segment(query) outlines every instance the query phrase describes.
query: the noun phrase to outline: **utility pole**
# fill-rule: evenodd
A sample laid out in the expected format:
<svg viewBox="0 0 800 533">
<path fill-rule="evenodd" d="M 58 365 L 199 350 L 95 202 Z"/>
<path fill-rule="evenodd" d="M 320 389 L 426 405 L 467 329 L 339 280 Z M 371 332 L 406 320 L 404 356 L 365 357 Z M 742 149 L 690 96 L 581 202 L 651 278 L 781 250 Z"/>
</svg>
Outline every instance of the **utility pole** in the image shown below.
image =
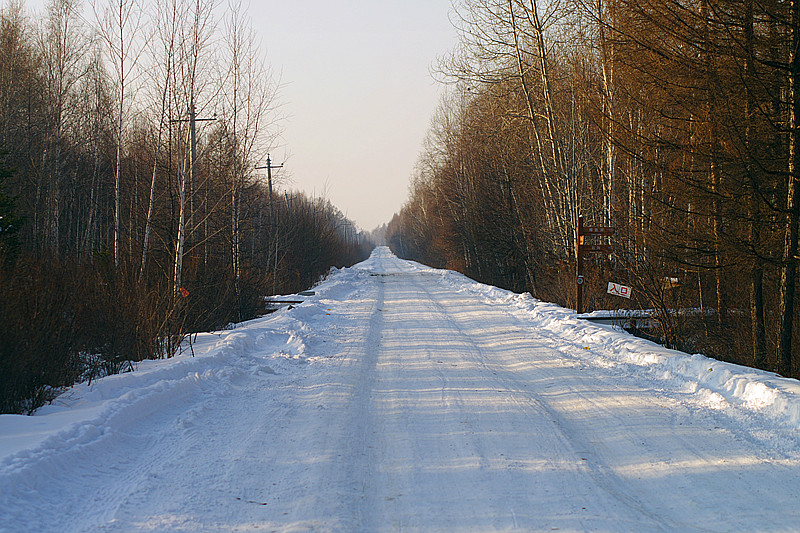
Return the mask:
<svg viewBox="0 0 800 533">
<path fill-rule="evenodd" d="M 269 202 L 270 216 L 269 225 L 274 233 L 274 260 L 273 283 L 273 296 L 276 292 L 277 267 L 278 259 L 278 237 L 277 226 L 275 218 L 273 198 L 272 169 L 281 169 L 284 164 L 276 165 L 272 165 L 269 153 L 267 159 L 266 166 L 254 167 L 257 169 L 267 169 L 268 183 Z M 267 271 L 269 272 L 269 257 L 268 255 Z"/>
<path fill-rule="evenodd" d="M 186 194 L 185 173 L 179 184 L 180 209 L 177 240 L 176 245 L 173 282 L 174 286 L 174 292 L 177 294 L 181 286 L 182 263 L 186 231 L 186 222 L 185 212 Z M 193 191 L 195 179 L 196 165 L 196 132 L 195 123 L 198 121 L 211 121 L 216 120 L 216 114 L 213 118 L 197 119 L 193 102 L 190 106 L 188 119 L 174 119 L 169 121 L 172 123 L 189 122 L 190 128 L 189 195 L 190 210 L 189 217 L 189 228 L 192 229 L 193 219 Z"/>
<path fill-rule="evenodd" d="M 192 104 L 190 108 L 190 114 L 189 118 L 190 126 L 191 143 L 190 158 L 190 192 L 189 196 L 190 206 L 190 220 L 189 227 L 193 230 L 193 218 L 194 212 L 193 203 L 194 189 L 196 181 L 197 142 L 196 139 L 196 122 L 212 121 L 216 121 L 216 112 L 212 118 L 197 118 L 194 104 Z"/>
</svg>

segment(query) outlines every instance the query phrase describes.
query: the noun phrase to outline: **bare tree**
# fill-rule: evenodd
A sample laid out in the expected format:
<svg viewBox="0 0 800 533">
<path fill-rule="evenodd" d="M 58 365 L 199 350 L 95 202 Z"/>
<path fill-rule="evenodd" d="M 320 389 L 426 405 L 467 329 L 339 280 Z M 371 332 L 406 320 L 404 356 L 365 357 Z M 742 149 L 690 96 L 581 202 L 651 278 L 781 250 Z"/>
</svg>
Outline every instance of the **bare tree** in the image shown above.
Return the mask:
<svg viewBox="0 0 800 533">
<path fill-rule="evenodd" d="M 259 53 L 258 39 L 254 30 L 248 22 L 240 0 L 231 0 L 229 7 L 230 16 L 226 23 L 226 41 L 227 87 L 223 90 L 226 112 L 225 120 L 231 137 L 230 229 L 231 233 L 231 262 L 236 294 L 240 296 L 240 286 L 242 263 L 241 243 L 242 239 L 242 194 L 256 159 L 277 135 L 277 129 L 267 130 L 267 126 L 275 126 L 277 85 Z"/>
<path fill-rule="evenodd" d="M 49 247 L 56 253 L 60 252 L 62 193 L 64 174 L 62 157 L 65 131 L 69 126 L 69 103 L 74 94 L 76 85 L 86 71 L 84 59 L 88 44 L 79 16 L 80 0 L 50 0 L 47 5 L 47 18 L 39 43 L 40 52 L 42 56 L 48 95 L 51 108 L 49 114 L 52 136 L 49 149 L 43 152 L 45 171 L 49 178 L 48 183 L 43 183 L 41 177 L 37 184 L 37 194 L 44 188 L 47 194 L 45 225 L 47 229 Z"/>
<path fill-rule="evenodd" d="M 154 149 L 151 177 L 148 198 L 148 202 L 142 246 L 142 256 L 139 274 L 139 282 L 144 281 L 150 247 L 150 242 L 155 203 L 156 187 L 160 157 L 162 148 L 164 131 L 169 122 L 169 95 L 173 73 L 174 64 L 173 56 L 175 52 L 179 18 L 178 0 L 171 0 L 168 4 L 158 3 L 158 9 L 155 15 L 155 23 L 154 37 L 148 41 L 153 45 L 150 51 L 152 64 L 159 66 L 153 70 L 154 74 L 151 80 L 151 86 L 157 95 L 155 114 L 158 123 Z"/>
<path fill-rule="evenodd" d="M 120 207 L 122 162 L 124 142 L 124 132 L 127 97 L 131 80 L 135 75 L 136 65 L 140 56 L 135 40 L 141 27 L 142 10 L 137 0 L 111 0 L 98 11 L 98 6 L 94 0 L 92 4 L 100 31 L 99 33 L 105 43 L 113 73 L 113 77 L 117 94 L 117 129 L 114 192 L 114 229 L 113 250 L 115 266 L 119 267 L 120 237 Z"/>
<path fill-rule="evenodd" d="M 791 375 L 793 367 L 792 346 L 794 335 L 795 300 L 797 281 L 798 255 L 798 241 L 800 237 L 800 2 L 792 2 L 790 6 L 789 19 L 789 37 L 790 41 L 788 63 L 789 82 L 788 87 L 788 149 L 786 183 L 786 202 L 785 235 L 783 251 L 783 266 L 781 270 L 780 291 L 780 324 L 778 361 L 779 371 L 785 375 Z"/>
<path fill-rule="evenodd" d="M 516 83 L 504 85 L 521 93 L 530 132 L 530 154 L 539 163 L 539 171 L 534 178 L 541 189 L 544 200 L 549 206 L 544 215 L 553 238 L 552 251 L 567 258 L 574 253 L 573 236 L 578 208 L 578 175 L 576 169 L 567 167 L 562 145 L 564 141 L 553 91 L 553 52 L 546 36 L 549 30 L 558 26 L 570 15 L 565 2 L 549 2 L 544 6 L 535 0 L 463 0 L 456 8 L 460 41 L 458 51 L 440 63 L 439 70 L 446 78 L 470 85 L 498 86 L 503 81 Z"/>
<path fill-rule="evenodd" d="M 208 79 L 203 77 L 209 67 L 208 58 L 210 41 L 215 29 L 215 22 L 213 16 L 214 2 L 210 0 L 195 0 L 191 6 L 183 6 L 182 25 L 179 30 L 173 73 L 173 86 L 172 111 L 186 128 L 182 152 L 184 156 L 179 163 L 178 191 L 179 199 L 179 211 L 174 255 L 173 286 L 176 295 L 181 287 L 181 279 L 186 238 L 193 231 L 195 174 L 197 157 L 194 130 L 198 100 L 208 83 Z"/>
</svg>

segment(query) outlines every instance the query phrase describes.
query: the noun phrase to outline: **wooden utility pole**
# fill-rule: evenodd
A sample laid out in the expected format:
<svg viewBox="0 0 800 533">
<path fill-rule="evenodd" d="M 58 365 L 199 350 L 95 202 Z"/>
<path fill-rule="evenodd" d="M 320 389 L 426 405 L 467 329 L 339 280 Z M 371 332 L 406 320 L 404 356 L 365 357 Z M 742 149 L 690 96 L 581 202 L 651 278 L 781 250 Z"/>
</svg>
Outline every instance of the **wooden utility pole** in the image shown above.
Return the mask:
<svg viewBox="0 0 800 533">
<path fill-rule="evenodd" d="M 180 291 L 181 283 L 182 265 L 186 232 L 186 223 L 185 210 L 186 196 L 185 177 L 181 179 L 179 184 L 180 210 L 174 265 L 173 288 L 176 295 Z M 189 228 L 192 229 L 193 215 L 193 205 L 192 198 L 195 179 L 196 163 L 196 132 L 195 123 L 198 121 L 212 121 L 217 117 L 200 119 L 196 118 L 194 103 L 192 103 L 189 110 L 189 119 L 176 119 L 169 121 L 173 123 L 189 122 L 190 130 L 189 195 L 190 208 L 189 219 Z"/>
<path fill-rule="evenodd" d="M 189 227 L 193 230 L 193 219 L 194 213 L 193 198 L 196 181 L 197 144 L 196 133 L 196 122 L 211 121 L 216 121 L 216 112 L 212 118 L 197 118 L 194 104 L 192 104 L 190 110 L 190 115 L 189 119 L 190 125 L 191 142 L 190 159 L 190 185 L 189 189 L 190 211 L 190 222 Z"/>
<path fill-rule="evenodd" d="M 583 312 L 583 282 L 584 284 L 583 253 L 584 238 L 583 231 L 583 216 L 579 214 L 576 233 L 576 312 L 579 314 Z"/>
<path fill-rule="evenodd" d="M 278 259 L 278 236 L 277 227 L 274 210 L 273 195 L 272 170 L 282 168 L 283 164 L 272 166 L 270 156 L 268 153 L 266 166 L 256 167 L 256 169 L 267 169 L 268 183 L 269 205 L 270 213 L 269 226 L 272 230 L 274 235 L 274 260 L 273 283 L 273 296 L 276 292 L 277 267 Z M 267 272 L 269 272 L 269 261 L 270 257 L 268 255 Z"/>
</svg>

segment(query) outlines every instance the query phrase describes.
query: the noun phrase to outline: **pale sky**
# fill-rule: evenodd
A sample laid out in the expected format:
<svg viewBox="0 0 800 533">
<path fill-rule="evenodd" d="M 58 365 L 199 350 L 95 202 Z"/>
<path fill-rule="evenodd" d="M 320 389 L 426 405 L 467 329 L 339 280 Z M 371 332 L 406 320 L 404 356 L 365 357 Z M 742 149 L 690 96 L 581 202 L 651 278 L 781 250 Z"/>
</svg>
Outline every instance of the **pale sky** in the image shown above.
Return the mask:
<svg viewBox="0 0 800 533">
<path fill-rule="evenodd" d="M 456 34 L 449 21 L 450 0 L 305 0 L 301 2 L 278 1 L 254 2 L 250 8 L 274 69 L 282 71 L 283 97 L 289 117 L 285 125 L 285 148 L 291 156 L 286 163 L 295 187 L 310 193 L 325 192 L 332 202 L 365 230 L 389 221 L 407 198 L 409 179 L 442 89 L 430 76 L 430 66 L 455 45 Z"/>
<path fill-rule="evenodd" d="M 272 150 L 273 164 L 286 163 L 278 175 L 289 181 L 281 186 L 319 196 L 324 195 L 358 225 L 368 230 L 390 220 L 407 198 L 409 180 L 432 116 L 444 89 L 431 78 L 430 67 L 456 44 L 456 34 L 449 20 L 450 0 L 251 0 L 249 10 L 255 28 L 261 38 L 267 61 L 283 83 L 279 98 L 285 117 L 281 145 Z M 46 0 L 28 0 L 25 4 L 29 12 L 40 12 Z"/>
</svg>

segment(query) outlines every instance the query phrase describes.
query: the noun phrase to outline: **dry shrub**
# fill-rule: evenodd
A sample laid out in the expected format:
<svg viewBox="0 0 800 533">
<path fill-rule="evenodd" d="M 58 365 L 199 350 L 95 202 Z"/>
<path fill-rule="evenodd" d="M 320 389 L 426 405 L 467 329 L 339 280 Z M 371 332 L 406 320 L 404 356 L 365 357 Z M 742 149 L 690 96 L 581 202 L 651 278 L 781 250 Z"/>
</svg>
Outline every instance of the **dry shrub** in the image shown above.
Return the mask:
<svg viewBox="0 0 800 533">
<path fill-rule="evenodd" d="M 131 362 L 170 354 L 176 342 L 167 342 L 176 335 L 170 329 L 168 298 L 159 297 L 159 291 L 142 289 L 125 277 L 112 275 L 102 259 L 83 265 L 72 262 L 63 262 L 51 257 L 44 260 L 26 254 L 17 263 L 15 268 L 0 270 L 0 314 L 3 318 L 0 325 L 0 412 L 8 413 L 31 412 L 51 398 L 59 388 L 71 385 L 81 379 L 91 379 L 131 368 Z"/>
</svg>

